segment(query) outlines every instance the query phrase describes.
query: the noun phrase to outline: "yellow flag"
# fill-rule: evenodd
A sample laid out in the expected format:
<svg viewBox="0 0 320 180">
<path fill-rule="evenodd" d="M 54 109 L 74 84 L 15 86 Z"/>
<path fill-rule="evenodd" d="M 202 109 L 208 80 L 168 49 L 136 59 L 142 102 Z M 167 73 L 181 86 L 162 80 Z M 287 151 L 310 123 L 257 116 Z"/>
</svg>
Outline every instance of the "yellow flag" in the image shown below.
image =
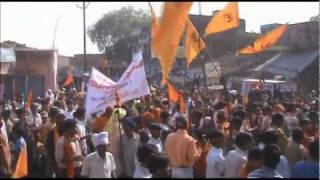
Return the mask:
<svg viewBox="0 0 320 180">
<path fill-rule="evenodd" d="M 162 69 L 162 83 L 165 84 L 166 80 L 173 65 L 175 61 L 176 53 L 180 41 L 180 37 L 184 29 L 186 19 L 189 11 L 192 5 L 192 2 L 164 2 L 164 9 L 162 17 L 160 21 L 159 28 L 157 32 L 152 40 L 152 47 L 155 53 L 160 60 L 160 64 Z"/>
<path fill-rule="evenodd" d="M 239 50 L 239 53 L 242 54 L 253 54 L 261 52 L 265 50 L 275 44 L 280 38 L 286 30 L 288 26 L 288 24 L 283 24 L 285 25 L 280 25 L 280 26 L 268 32 L 259 38 L 252 44 L 246 47 Z"/>
<path fill-rule="evenodd" d="M 194 58 L 195 58 L 200 51 L 206 47 L 205 44 L 199 35 L 199 34 L 189 18 L 187 18 L 186 24 L 186 28 L 185 45 L 185 56 L 187 60 L 187 64 L 189 68 L 189 66 Z"/>
<path fill-rule="evenodd" d="M 208 34 L 216 33 L 228 30 L 229 29 L 238 27 L 240 23 L 238 9 L 238 3 L 236 2 L 230 2 L 226 7 L 215 15 L 211 20 L 207 26 L 205 30 L 205 36 L 210 35 Z"/>
</svg>

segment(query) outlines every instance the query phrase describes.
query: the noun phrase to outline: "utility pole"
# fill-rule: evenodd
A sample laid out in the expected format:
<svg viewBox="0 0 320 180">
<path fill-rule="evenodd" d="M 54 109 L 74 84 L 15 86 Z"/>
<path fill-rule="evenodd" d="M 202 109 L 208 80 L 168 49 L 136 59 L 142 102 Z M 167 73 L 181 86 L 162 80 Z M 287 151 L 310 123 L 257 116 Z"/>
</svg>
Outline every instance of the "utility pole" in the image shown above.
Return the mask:
<svg viewBox="0 0 320 180">
<path fill-rule="evenodd" d="M 83 66 L 84 70 L 83 68 L 84 74 L 87 70 L 87 65 L 86 50 L 86 8 L 88 7 L 89 3 L 89 1 L 87 5 L 86 6 L 85 1 L 83 1 L 82 7 L 78 5 L 76 6 L 79 8 L 83 10 L 83 30 L 84 46 L 84 59 Z"/>
<path fill-rule="evenodd" d="M 200 56 L 202 63 L 202 68 L 204 80 L 204 82 L 206 93 L 208 92 L 207 78 L 206 73 L 205 64 L 205 60 L 202 53 L 201 55 L 200 55 Z M 200 19 L 202 15 L 202 13 L 201 2 L 198 2 L 199 11 Z M 200 46 L 201 41 L 199 39 L 199 48 Z"/>
</svg>

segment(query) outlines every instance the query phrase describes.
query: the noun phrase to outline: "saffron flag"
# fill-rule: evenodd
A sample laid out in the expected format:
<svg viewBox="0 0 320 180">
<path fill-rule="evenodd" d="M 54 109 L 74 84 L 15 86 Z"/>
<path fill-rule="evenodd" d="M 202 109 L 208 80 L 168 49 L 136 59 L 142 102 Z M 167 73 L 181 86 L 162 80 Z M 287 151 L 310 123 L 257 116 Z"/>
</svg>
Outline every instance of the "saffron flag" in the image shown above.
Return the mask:
<svg viewBox="0 0 320 180">
<path fill-rule="evenodd" d="M 189 66 L 198 53 L 206 47 L 205 44 L 199 35 L 199 34 L 189 18 L 188 17 L 186 23 L 186 27 L 185 46 L 185 56 L 187 60 L 187 65 L 189 68 Z"/>
<path fill-rule="evenodd" d="M 27 96 L 27 101 L 26 108 L 30 108 L 32 103 L 32 90 L 33 89 L 29 90 L 28 97 Z"/>
<path fill-rule="evenodd" d="M 159 27 L 159 22 L 156 16 L 152 6 L 150 2 L 148 2 L 149 7 L 151 12 L 151 21 L 152 19 L 151 26 L 151 39 L 152 37 L 152 40 L 155 35 Z"/>
<path fill-rule="evenodd" d="M 183 97 L 182 93 L 177 91 L 169 82 L 167 82 L 168 90 L 169 101 L 173 102 L 171 103 L 176 103 L 178 102 L 180 106 L 180 110 L 182 113 L 186 113 L 187 107 L 186 109 L 186 104 Z"/>
<path fill-rule="evenodd" d="M 261 52 L 265 50 L 275 44 L 280 38 L 286 30 L 288 26 L 288 24 L 283 24 L 285 25 L 280 25 L 280 26 L 263 35 L 259 38 L 252 44 L 239 50 L 239 53 L 242 54 L 253 54 Z"/>
<path fill-rule="evenodd" d="M 12 176 L 14 178 L 20 178 L 24 177 L 28 175 L 28 165 L 27 150 L 27 146 L 25 142 L 23 146 L 21 149 L 17 162 L 15 170 Z"/>
<path fill-rule="evenodd" d="M 179 93 L 179 101 L 180 109 L 181 113 L 187 113 L 187 107 L 182 94 L 183 93 Z"/>
<path fill-rule="evenodd" d="M 211 20 L 208 24 L 205 30 L 205 36 L 209 35 L 209 34 L 221 32 L 226 31 L 226 30 L 238 27 L 240 23 L 239 16 L 238 7 L 238 3 L 236 2 L 230 2 L 224 9 L 219 12 L 214 16 L 213 16 Z"/>
<path fill-rule="evenodd" d="M 171 103 L 176 103 L 179 99 L 179 94 L 172 85 L 168 82 L 167 81 L 168 91 L 169 101 L 173 102 Z"/>
<path fill-rule="evenodd" d="M 162 69 L 162 83 L 165 84 L 166 80 L 175 61 L 176 53 L 180 40 L 180 36 L 182 35 L 187 17 L 190 9 L 192 5 L 192 2 L 164 2 L 164 9 L 159 26 L 157 32 L 152 40 L 152 47 L 155 53 L 160 60 L 160 64 Z"/>
<path fill-rule="evenodd" d="M 63 86 L 67 86 L 73 83 L 74 79 L 73 81 L 73 74 L 70 72 L 69 72 L 66 80 L 63 85 Z"/>
</svg>

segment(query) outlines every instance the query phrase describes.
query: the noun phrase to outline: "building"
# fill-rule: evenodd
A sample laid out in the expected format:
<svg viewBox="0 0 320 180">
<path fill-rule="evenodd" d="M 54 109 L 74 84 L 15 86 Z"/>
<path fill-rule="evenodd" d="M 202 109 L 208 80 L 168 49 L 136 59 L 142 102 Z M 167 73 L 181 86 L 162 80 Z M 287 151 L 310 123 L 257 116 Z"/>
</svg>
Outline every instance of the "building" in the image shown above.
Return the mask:
<svg viewBox="0 0 320 180">
<path fill-rule="evenodd" d="M 45 95 L 45 91 L 48 89 L 56 90 L 57 86 L 57 51 L 50 49 L 41 49 L 22 47 L 14 47 L 13 50 L 16 57 L 16 62 L 7 73 L 1 75 L 4 85 L 4 94 L 8 97 L 13 97 L 13 95 L 26 94 L 31 90 L 34 98 L 39 96 L 42 97 Z M 3 63 L 1 60 L 1 65 Z"/>
<path fill-rule="evenodd" d="M 304 97 L 308 94 L 313 90 L 319 89 L 319 81 L 318 83 L 319 71 L 319 21 L 310 21 L 308 22 L 298 23 L 289 25 L 287 30 L 281 38 L 277 44 L 284 47 L 284 50 L 278 51 L 274 56 L 264 63 L 254 68 L 253 71 L 257 74 L 263 72 L 266 78 L 272 78 L 276 76 L 281 76 L 283 77 L 292 84 L 292 87 L 297 90 L 297 93 Z"/>
<path fill-rule="evenodd" d="M 58 65 L 57 69 L 58 67 L 58 71 L 59 73 L 62 69 L 70 66 L 70 61 L 74 58 L 72 57 L 60 55 L 58 55 L 58 63 L 57 67 Z"/>
</svg>

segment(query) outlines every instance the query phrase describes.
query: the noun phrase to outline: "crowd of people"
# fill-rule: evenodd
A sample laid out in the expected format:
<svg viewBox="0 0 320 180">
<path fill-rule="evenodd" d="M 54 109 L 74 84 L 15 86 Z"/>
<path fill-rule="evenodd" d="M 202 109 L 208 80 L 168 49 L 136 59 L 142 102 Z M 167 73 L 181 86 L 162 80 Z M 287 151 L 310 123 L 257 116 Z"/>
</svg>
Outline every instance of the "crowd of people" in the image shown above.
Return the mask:
<svg viewBox="0 0 320 180">
<path fill-rule="evenodd" d="M 85 95 L 72 89 L 63 89 L 53 92 L 49 89 L 44 98 L 35 98 L 29 107 L 24 97 L 16 97 L 12 99 L 3 98 L 1 102 L 0 131 L 0 177 L 12 177 L 22 163 L 17 163 L 25 146 L 27 151 L 27 172 L 26 177 L 73 178 L 81 177 L 96 178 L 115 178 L 119 177 L 142 178 L 253 178 L 319 178 L 319 123 L 318 100 L 306 102 L 296 97 L 286 101 L 281 101 L 271 98 L 263 102 L 250 102 L 246 103 L 240 98 L 200 90 L 196 92 L 184 93 L 187 104 L 187 112 L 183 112 L 180 104 L 170 102 L 166 91 L 161 88 L 152 89 L 152 94 L 130 102 L 119 104 L 113 107 L 107 107 L 104 113 L 100 115 L 96 114 L 86 115 L 85 108 Z"/>
</svg>

